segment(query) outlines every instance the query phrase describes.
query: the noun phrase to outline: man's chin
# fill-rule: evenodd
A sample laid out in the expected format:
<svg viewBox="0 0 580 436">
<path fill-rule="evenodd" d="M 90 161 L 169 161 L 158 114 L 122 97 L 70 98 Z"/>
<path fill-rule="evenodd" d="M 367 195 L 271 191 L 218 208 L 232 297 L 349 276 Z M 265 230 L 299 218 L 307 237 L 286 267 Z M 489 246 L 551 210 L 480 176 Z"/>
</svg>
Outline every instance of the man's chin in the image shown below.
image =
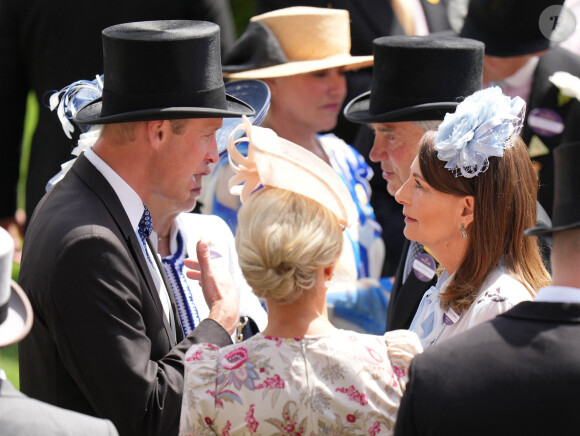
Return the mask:
<svg viewBox="0 0 580 436">
<path fill-rule="evenodd" d="M 386 189 L 389 195 L 391 195 L 393 198 L 400 187 L 394 187 L 396 186 L 392 184 L 387 182 L 387 186 Z"/>
</svg>

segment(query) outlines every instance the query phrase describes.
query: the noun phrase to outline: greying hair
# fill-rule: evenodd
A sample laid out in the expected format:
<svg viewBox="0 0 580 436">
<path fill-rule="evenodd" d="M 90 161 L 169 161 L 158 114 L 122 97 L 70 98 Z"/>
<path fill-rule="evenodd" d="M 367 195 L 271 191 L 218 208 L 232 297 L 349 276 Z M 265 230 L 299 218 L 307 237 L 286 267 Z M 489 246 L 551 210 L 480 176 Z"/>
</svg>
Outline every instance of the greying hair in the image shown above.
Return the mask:
<svg viewBox="0 0 580 436">
<path fill-rule="evenodd" d="M 424 132 L 431 130 L 437 130 L 439 126 L 442 122 L 442 120 L 427 120 L 423 121 L 413 121 L 414 124 L 418 127 Z"/>
</svg>

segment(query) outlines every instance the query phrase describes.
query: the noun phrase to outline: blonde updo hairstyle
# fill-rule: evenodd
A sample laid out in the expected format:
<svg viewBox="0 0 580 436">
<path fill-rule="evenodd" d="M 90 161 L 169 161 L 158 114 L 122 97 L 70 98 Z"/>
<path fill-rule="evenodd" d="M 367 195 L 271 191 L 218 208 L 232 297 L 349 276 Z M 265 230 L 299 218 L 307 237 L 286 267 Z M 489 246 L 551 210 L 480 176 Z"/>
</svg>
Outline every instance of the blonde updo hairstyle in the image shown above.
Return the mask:
<svg viewBox="0 0 580 436">
<path fill-rule="evenodd" d="M 274 299 L 281 303 L 289 303 L 299 300 L 305 292 L 314 287 L 318 270 L 334 264 L 342 250 L 343 240 L 342 229 L 335 215 L 328 209 L 312 199 L 284 189 L 266 187 L 251 195 L 238 211 L 238 225 L 236 233 L 236 248 L 242 272 L 247 282 L 258 297 Z"/>
</svg>

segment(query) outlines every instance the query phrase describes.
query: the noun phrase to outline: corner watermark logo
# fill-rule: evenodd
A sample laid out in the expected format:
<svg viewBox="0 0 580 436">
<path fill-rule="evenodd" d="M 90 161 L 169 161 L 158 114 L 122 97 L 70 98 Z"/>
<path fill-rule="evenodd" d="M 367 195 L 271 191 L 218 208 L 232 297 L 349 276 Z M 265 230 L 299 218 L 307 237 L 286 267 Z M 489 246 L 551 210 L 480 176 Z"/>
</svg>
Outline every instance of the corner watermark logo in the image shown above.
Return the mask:
<svg viewBox="0 0 580 436">
<path fill-rule="evenodd" d="M 574 31 L 576 27 L 576 18 L 573 12 L 569 9 L 560 5 L 553 5 L 546 8 L 539 17 L 539 28 L 543 35 L 552 42 L 560 42 L 566 40 Z"/>
</svg>

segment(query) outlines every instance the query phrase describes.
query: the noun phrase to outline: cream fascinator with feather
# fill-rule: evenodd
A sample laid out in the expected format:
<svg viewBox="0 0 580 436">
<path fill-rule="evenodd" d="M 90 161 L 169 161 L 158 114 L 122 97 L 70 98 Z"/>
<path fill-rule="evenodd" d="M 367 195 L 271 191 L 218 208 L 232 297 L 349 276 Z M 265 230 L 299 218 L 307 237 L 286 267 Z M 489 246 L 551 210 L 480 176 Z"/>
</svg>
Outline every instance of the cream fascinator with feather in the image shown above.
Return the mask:
<svg viewBox="0 0 580 436">
<path fill-rule="evenodd" d="M 234 195 L 239 195 L 242 203 L 249 198 L 252 193 L 262 186 L 273 187 L 288 190 L 307 197 L 319 203 L 333 212 L 342 226 L 349 227 L 357 223 L 358 217 L 355 205 L 345 184 L 331 167 L 314 154 L 300 146 L 280 137 L 273 130 L 252 125 L 244 115 L 243 122 L 229 135 L 227 147 L 230 165 L 235 173 L 229 182 L 230 192 Z M 248 157 L 244 156 L 237 150 L 237 143 L 248 142 Z M 245 136 L 235 139 L 239 130 L 244 130 Z"/>
</svg>

